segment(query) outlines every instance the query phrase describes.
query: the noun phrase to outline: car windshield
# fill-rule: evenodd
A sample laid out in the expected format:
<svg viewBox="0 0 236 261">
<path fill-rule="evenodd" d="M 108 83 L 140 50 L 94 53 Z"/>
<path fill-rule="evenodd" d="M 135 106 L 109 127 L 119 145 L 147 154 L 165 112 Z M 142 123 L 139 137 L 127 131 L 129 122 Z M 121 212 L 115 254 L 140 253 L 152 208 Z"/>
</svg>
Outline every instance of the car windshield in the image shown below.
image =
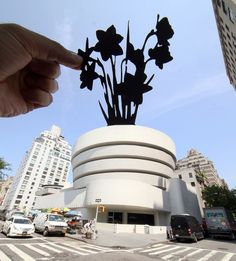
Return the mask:
<svg viewBox="0 0 236 261">
<path fill-rule="evenodd" d="M 59 215 L 49 215 L 49 221 L 60 221 L 58 222 L 63 221 L 64 221 L 64 217 Z"/>
<path fill-rule="evenodd" d="M 14 215 L 17 216 L 15 215 L 20 216 L 24 216 L 24 212 L 13 212 L 12 216 L 13 215 Z"/>
<path fill-rule="evenodd" d="M 20 224 L 31 224 L 31 221 L 27 219 L 23 219 L 18 218 L 14 219 L 13 223 Z"/>
</svg>

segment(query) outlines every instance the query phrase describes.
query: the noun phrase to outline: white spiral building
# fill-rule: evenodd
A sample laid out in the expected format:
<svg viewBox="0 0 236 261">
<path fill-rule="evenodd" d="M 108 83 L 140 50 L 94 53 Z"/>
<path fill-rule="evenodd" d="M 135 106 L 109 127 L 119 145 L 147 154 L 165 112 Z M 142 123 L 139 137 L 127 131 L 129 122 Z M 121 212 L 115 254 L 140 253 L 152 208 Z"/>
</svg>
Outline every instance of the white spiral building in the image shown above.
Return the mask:
<svg viewBox="0 0 236 261">
<path fill-rule="evenodd" d="M 161 216 L 165 216 L 170 210 L 167 190 L 168 184 L 168 180 L 172 178 L 176 160 L 175 155 L 175 144 L 167 135 L 153 129 L 139 126 L 127 125 L 105 127 L 94 130 L 85 134 L 78 140 L 73 149 L 72 160 L 74 183 L 74 188 L 81 189 L 86 187 L 86 198 L 84 204 L 87 208 L 95 208 L 98 203 L 105 206 L 106 211 L 103 214 L 103 221 L 111 222 L 115 219 L 121 223 L 140 222 L 144 224 L 148 223 L 154 225 Z"/>
<path fill-rule="evenodd" d="M 185 183 L 177 178 L 174 172 L 176 160 L 176 156 L 175 145 L 171 138 L 159 131 L 146 127 L 131 125 L 114 125 L 93 130 L 81 136 L 77 141 L 73 149 L 72 156 L 73 180 L 73 187 L 54 194 L 41 197 L 37 203 L 36 208 L 55 207 L 66 207 L 79 209 L 82 213 L 84 218 L 93 219 L 96 215 L 97 205 L 102 206 L 103 210 L 97 217 L 98 222 L 109 223 L 136 224 L 145 224 L 158 226 L 163 225 L 168 225 L 170 214 L 175 213 L 188 213 L 198 216 L 199 210 L 196 195 L 186 187 Z"/>
</svg>

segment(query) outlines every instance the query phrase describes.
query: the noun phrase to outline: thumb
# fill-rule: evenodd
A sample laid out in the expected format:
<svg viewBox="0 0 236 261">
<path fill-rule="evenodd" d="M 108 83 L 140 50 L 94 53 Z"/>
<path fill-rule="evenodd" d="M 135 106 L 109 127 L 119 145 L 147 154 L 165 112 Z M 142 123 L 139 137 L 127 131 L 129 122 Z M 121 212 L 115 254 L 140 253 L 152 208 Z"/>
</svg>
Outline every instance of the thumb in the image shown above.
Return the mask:
<svg viewBox="0 0 236 261">
<path fill-rule="evenodd" d="M 82 57 L 68 50 L 61 45 L 57 42 L 50 39 L 44 36 L 29 30 L 25 28 L 18 25 L 12 25 L 12 32 L 19 42 L 23 45 L 26 50 L 31 56 L 33 58 L 39 59 L 47 61 L 53 61 L 66 66 L 73 69 L 80 69 L 81 65 L 83 61 Z"/>
</svg>

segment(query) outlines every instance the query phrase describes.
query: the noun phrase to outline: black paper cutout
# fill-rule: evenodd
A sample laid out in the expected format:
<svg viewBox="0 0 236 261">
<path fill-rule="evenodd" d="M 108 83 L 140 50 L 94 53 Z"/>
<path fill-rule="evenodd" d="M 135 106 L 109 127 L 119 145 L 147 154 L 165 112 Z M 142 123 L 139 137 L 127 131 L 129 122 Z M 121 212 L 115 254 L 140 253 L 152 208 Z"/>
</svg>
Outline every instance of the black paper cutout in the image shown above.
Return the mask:
<svg viewBox="0 0 236 261">
<path fill-rule="evenodd" d="M 153 60 L 160 69 L 163 69 L 163 64 L 169 62 L 174 58 L 170 55 L 169 48 L 169 44 L 168 40 L 174 35 L 174 31 L 169 23 L 168 18 L 165 17 L 160 20 L 157 14 L 157 20 L 156 27 L 147 34 L 143 44 L 142 49 L 135 49 L 133 45 L 130 41 L 129 22 L 128 24 L 126 40 L 126 49 L 125 56 L 118 66 L 116 57 L 124 54 L 122 47 L 120 45 L 123 39 L 122 35 L 117 34 L 114 25 L 110 26 L 106 31 L 98 30 L 96 34 L 98 41 L 94 47 L 89 47 L 89 41 L 87 37 L 85 51 L 78 49 L 78 54 L 83 57 L 82 71 L 80 76 L 81 82 L 80 88 L 87 88 L 92 91 L 94 80 L 99 79 L 103 88 L 105 101 L 108 109 L 106 111 L 99 100 L 99 106 L 108 125 L 135 124 L 135 122 L 139 106 L 143 101 L 143 94 L 153 89 L 153 87 L 149 85 L 155 75 L 152 75 L 149 79 L 145 72 L 147 63 Z M 154 47 L 145 50 L 148 41 L 152 36 L 156 37 L 156 43 Z M 107 72 L 103 62 L 110 64 L 111 71 Z M 128 66 L 131 62 L 135 69 L 133 73 L 128 70 Z"/>
</svg>

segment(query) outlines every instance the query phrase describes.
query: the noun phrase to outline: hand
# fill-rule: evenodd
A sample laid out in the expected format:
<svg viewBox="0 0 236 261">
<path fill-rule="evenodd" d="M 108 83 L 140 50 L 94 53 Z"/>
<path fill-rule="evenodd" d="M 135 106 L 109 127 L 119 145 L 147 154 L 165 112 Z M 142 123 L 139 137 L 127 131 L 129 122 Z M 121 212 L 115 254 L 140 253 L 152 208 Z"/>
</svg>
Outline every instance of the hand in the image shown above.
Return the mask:
<svg viewBox="0 0 236 261">
<path fill-rule="evenodd" d="M 15 24 L 0 24 L 0 116 L 5 117 L 10 117 L 26 113 L 34 109 L 47 106 L 52 102 L 52 95 L 58 88 L 57 82 L 55 79 L 60 75 L 60 64 L 62 64 L 73 69 L 80 69 L 82 58 L 76 54 L 66 49 L 58 43 L 47 38 L 41 35 Z"/>
</svg>

